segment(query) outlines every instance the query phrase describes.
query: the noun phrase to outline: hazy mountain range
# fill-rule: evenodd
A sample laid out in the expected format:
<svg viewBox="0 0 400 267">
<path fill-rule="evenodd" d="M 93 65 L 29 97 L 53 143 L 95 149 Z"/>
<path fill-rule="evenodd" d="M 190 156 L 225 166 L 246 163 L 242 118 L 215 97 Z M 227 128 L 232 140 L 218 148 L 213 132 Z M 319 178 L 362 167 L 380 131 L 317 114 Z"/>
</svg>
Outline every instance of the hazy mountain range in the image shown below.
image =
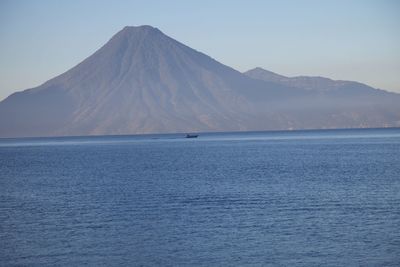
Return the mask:
<svg viewBox="0 0 400 267">
<path fill-rule="evenodd" d="M 379 90 L 357 82 L 336 81 L 320 77 L 287 77 L 259 68 L 241 73 L 165 35 L 157 29 L 150 26 L 126 27 L 111 38 L 104 46 L 75 67 L 35 88 L 12 94 L 0 103 L 0 137 L 124 134 L 219 131 L 273 130 L 284 129 L 345 128 L 370 127 L 393 127 L 400 126 L 400 94 Z"/>
</svg>

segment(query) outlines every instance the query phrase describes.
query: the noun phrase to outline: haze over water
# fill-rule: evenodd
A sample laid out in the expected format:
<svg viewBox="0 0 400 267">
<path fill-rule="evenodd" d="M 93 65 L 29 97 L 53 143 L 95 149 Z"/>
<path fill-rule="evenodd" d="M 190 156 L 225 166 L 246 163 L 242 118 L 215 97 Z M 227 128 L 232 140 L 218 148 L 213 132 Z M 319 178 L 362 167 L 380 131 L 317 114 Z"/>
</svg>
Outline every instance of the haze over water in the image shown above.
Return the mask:
<svg viewBox="0 0 400 267">
<path fill-rule="evenodd" d="M 87 264 L 91 265 L 166 266 L 174 265 L 213 266 L 279 265 L 288 266 L 398 266 L 400 262 L 400 163 L 400 129 L 371 129 L 367 130 L 345 130 L 202 134 L 196 139 L 185 139 L 183 135 L 164 135 L 11 139 L 0 139 L 0 262 L 5 265 L 53 266 L 58 265 L 74 266 Z"/>
</svg>

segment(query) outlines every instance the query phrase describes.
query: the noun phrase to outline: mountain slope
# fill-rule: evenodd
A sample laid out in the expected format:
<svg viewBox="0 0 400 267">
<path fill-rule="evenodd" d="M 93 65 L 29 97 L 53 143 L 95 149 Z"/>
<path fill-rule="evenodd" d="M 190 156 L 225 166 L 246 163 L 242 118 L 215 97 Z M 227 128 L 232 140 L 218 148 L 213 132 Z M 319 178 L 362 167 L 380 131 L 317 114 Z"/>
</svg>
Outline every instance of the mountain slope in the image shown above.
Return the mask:
<svg viewBox="0 0 400 267">
<path fill-rule="evenodd" d="M 359 93 L 338 91 L 334 94 L 317 94 L 312 90 L 280 81 L 286 77 L 275 74 L 274 79 L 266 80 L 254 79 L 220 63 L 209 57 L 188 47 L 165 35 L 157 29 L 150 26 L 126 27 L 111 38 L 104 46 L 75 67 L 37 87 L 13 94 L 0 103 L 0 137 L 74 135 L 123 134 L 212 131 L 262 130 L 297 128 L 377 127 L 398 125 L 400 112 L 398 108 L 393 108 L 393 102 L 399 103 L 398 94 L 394 97 L 386 92 L 373 89 L 373 94 L 366 94 L 363 88 Z"/>
</svg>

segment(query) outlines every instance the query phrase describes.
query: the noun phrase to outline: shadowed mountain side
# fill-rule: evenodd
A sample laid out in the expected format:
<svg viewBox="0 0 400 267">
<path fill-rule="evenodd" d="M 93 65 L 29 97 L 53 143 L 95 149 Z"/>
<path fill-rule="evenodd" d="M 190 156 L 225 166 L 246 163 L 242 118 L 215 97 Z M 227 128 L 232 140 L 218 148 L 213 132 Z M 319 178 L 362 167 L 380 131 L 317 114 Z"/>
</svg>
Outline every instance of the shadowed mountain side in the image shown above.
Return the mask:
<svg viewBox="0 0 400 267">
<path fill-rule="evenodd" d="M 254 79 L 220 63 L 211 58 L 184 45 L 165 35 L 157 29 L 149 26 L 126 27 L 115 35 L 102 48 L 73 68 L 38 87 L 13 94 L 0 103 L 0 137 L 72 135 L 129 134 L 210 131 L 266 130 L 278 129 L 369 127 L 396 126 L 399 120 L 399 112 L 386 102 L 394 101 L 399 104 L 398 96 L 388 100 L 385 92 L 372 89 L 376 96 L 364 95 L 364 88 L 356 94 L 363 101 L 364 109 L 353 110 L 354 99 L 347 100 L 347 89 L 328 96 L 291 84 L 286 84 L 276 80 L 266 80 Z M 337 113 L 341 106 L 343 111 Z M 379 108 L 373 108 L 376 104 Z"/>
<path fill-rule="evenodd" d="M 15 93 L 4 100 L 0 103 L 0 137 L 47 136 L 55 130 L 64 127 L 66 120 L 71 117 L 74 111 L 74 101 L 65 91 L 58 88 L 49 87 L 45 90 L 35 92 L 31 90 Z"/>
</svg>

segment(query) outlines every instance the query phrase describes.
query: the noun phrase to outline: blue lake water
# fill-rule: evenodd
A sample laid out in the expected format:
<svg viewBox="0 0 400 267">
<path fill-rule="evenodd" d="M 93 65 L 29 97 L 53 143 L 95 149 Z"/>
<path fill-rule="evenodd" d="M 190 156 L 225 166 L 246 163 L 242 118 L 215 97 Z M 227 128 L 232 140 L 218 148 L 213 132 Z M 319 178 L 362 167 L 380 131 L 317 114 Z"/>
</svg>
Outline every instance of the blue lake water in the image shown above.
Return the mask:
<svg viewBox="0 0 400 267">
<path fill-rule="evenodd" d="M 183 135 L 162 135 L 50 138 L 0 139 L 0 265 L 57 266 L 270 266 L 400 266 L 400 129 L 371 129 L 367 130 L 339 130 L 202 134 L 196 139 L 185 139 Z"/>
</svg>

